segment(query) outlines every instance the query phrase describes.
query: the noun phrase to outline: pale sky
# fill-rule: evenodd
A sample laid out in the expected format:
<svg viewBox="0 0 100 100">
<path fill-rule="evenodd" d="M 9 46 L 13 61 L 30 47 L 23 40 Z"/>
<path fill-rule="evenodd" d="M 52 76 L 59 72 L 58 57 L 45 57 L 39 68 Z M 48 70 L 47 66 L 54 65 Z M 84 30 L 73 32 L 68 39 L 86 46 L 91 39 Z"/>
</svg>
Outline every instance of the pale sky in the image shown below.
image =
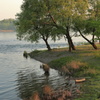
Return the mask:
<svg viewBox="0 0 100 100">
<path fill-rule="evenodd" d="M 18 13 L 22 10 L 20 10 L 20 6 L 22 5 L 23 0 L 0 0 L 0 20 L 11 18 L 15 18 L 16 13 Z"/>
</svg>

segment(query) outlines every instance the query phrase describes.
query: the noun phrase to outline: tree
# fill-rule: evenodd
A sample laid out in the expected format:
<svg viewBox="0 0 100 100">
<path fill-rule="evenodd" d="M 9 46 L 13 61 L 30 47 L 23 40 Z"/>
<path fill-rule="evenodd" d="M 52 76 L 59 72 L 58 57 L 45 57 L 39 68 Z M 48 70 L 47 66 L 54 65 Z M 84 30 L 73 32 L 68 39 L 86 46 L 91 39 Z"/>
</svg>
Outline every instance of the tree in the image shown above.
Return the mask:
<svg viewBox="0 0 100 100">
<path fill-rule="evenodd" d="M 19 14 L 17 14 L 17 19 L 15 25 L 16 23 L 18 33 L 17 36 L 19 39 L 23 39 L 23 38 L 32 42 L 38 42 L 38 40 L 42 38 L 46 44 L 46 45 L 49 51 L 50 50 L 51 50 L 50 46 L 48 42 L 48 39 L 51 35 L 52 26 L 48 25 L 49 20 L 47 15 L 46 14 L 47 12 L 45 4 L 43 0 L 42 1 L 34 0 L 35 1 L 31 0 L 24 0 L 24 2 L 22 6 L 21 5 L 22 12 Z"/>
<path fill-rule="evenodd" d="M 74 28 L 77 28 L 75 30 L 79 32 L 82 37 L 89 43 L 93 46 L 94 49 L 97 49 L 97 46 L 95 44 L 94 37 L 98 35 L 97 34 L 99 35 L 100 31 L 99 29 L 100 25 L 100 16 L 99 18 L 100 14 L 99 13 L 100 7 L 97 6 L 100 5 L 100 1 L 99 3 L 98 0 L 94 1 L 96 0 L 89 0 L 88 4 L 88 8 L 85 13 L 80 13 L 84 16 L 82 17 L 81 17 L 78 15 L 74 21 Z M 90 40 L 85 37 L 86 34 L 91 34 L 92 35 L 92 39 Z"/>
<path fill-rule="evenodd" d="M 74 6 L 73 7 L 74 3 L 74 0 L 69 0 L 71 1 L 67 0 L 64 1 L 60 0 L 47 0 L 48 12 L 48 16 L 49 14 L 50 18 L 54 24 L 54 25 L 59 32 L 58 33 L 58 34 L 62 34 L 65 35 L 68 41 L 69 47 L 69 51 L 70 51 L 72 50 L 70 49 L 75 50 L 75 47 L 72 40 L 70 35 L 71 23 L 73 14 L 73 10 Z"/>
<path fill-rule="evenodd" d="M 75 47 L 71 38 L 71 31 L 75 24 L 75 22 L 73 25 L 73 23 L 76 19 L 76 18 L 80 17 L 82 18 L 86 17 L 86 14 L 88 10 L 88 0 L 63 0 L 65 1 L 59 0 L 47 0 L 48 4 L 47 2 L 49 8 L 48 9 L 49 15 L 51 19 L 55 25 L 55 27 L 60 31 L 58 32 L 62 34 L 67 38 L 69 46 L 69 51 L 74 50 L 75 50 Z"/>
<path fill-rule="evenodd" d="M 89 0 L 90 2 L 89 3 L 91 7 L 89 10 L 90 18 L 91 20 L 92 18 L 92 25 L 94 30 L 93 33 L 96 37 L 97 35 L 98 40 L 100 40 L 99 38 L 100 36 L 100 0 Z"/>
</svg>

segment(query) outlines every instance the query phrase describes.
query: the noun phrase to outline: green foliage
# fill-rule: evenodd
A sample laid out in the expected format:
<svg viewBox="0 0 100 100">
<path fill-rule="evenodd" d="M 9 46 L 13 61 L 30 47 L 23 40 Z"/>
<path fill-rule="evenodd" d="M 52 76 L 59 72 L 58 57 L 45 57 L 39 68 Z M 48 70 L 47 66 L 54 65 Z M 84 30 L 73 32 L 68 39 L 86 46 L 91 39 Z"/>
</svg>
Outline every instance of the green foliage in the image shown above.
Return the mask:
<svg viewBox="0 0 100 100">
<path fill-rule="evenodd" d="M 96 0 L 89 0 L 87 8 L 85 14 L 83 11 L 80 16 L 79 14 L 77 15 L 76 15 L 74 20 L 73 21 L 73 25 L 72 29 L 75 31 L 80 33 L 82 37 L 88 41 L 88 43 L 90 39 L 88 39 L 84 36 L 87 34 L 90 34 L 94 36 L 98 36 L 97 37 L 99 41 L 100 33 L 100 1 L 98 0 L 94 1 Z M 91 39 L 93 43 L 94 41 L 95 43 L 94 38 Z M 84 7 L 86 7 L 85 5 Z"/>
<path fill-rule="evenodd" d="M 24 1 L 21 7 L 22 12 L 18 14 L 17 15 L 16 25 L 18 33 L 17 36 L 20 39 L 25 39 L 32 42 L 38 42 L 41 38 L 45 41 L 47 41 L 50 36 L 52 39 L 52 40 L 56 41 L 56 39 L 61 39 L 62 37 L 67 35 L 67 37 L 65 37 L 69 40 L 68 42 L 70 46 L 71 39 L 70 37 L 72 28 L 75 32 L 77 32 L 79 28 L 83 35 L 84 34 L 90 34 L 95 35 L 99 37 L 100 35 L 100 2 L 97 0 L 98 1 L 92 0 L 63 0 L 65 1 L 59 0 L 24 0 Z M 68 36 L 69 33 L 69 38 Z"/>
<path fill-rule="evenodd" d="M 44 39 L 48 39 L 49 35 L 50 37 L 52 27 L 45 24 L 48 24 L 49 20 L 46 18 L 49 17 L 45 14 L 47 14 L 47 10 L 45 2 L 43 1 L 33 0 L 35 1 L 31 0 L 24 0 L 24 2 L 22 6 L 21 7 L 22 11 L 21 13 L 17 15 L 17 19 L 16 23 L 18 34 L 17 36 L 20 38 L 23 38 L 28 40 L 32 42 L 36 41 L 34 42 L 36 42 L 40 39 L 44 37 L 46 38 Z"/>
<path fill-rule="evenodd" d="M 96 36 L 100 36 L 100 0 L 92 0 L 92 1 L 90 1 L 90 4 L 92 6 L 92 9 L 90 8 L 91 9 L 89 13 L 89 18 L 90 20 L 89 20 L 89 25 L 88 25 L 89 28 L 91 27 L 92 28 L 92 31 L 94 29 L 94 33 L 93 34 L 95 34 Z M 89 26 L 90 26 L 90 27 Z"/>
</svg>

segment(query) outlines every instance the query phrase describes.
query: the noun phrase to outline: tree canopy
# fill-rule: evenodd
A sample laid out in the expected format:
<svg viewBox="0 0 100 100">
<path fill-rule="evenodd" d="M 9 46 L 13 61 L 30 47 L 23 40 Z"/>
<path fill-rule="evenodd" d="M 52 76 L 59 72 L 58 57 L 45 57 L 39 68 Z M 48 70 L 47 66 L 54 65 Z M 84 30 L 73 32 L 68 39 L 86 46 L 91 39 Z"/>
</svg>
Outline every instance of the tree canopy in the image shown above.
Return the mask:
<svg viewBox="0 0 100 100">
<path fill-rule="evenodd" d="M 75 50 L 75 47 L 71 37 L 71 30 L 77 31 L 82 33 L 82 37 L 84 38 L 83 34 L 91 34 L 97 36 L 99 36 L 100 32 L 100 1 L 98 0 L 62 0 L 24 0 L 24 1 L 21 7 L 22 12 L 18 14 L 17 15 L 16 24 L 18 33 L 17 35 L 19 39 L 26 39 L 32 42 L 38 42 L 38 40 L 42 38 L 45 42 L 48 49 L 49 50 L 51 49 L 48 42 L 48 38 L 50 37 L 54 40 L 56 40 L 57 37 L 62 38 L 60 37 L 64 36 L 67 38 L 69 46 L 69 51 L 74 50 Z"/>
</svg>

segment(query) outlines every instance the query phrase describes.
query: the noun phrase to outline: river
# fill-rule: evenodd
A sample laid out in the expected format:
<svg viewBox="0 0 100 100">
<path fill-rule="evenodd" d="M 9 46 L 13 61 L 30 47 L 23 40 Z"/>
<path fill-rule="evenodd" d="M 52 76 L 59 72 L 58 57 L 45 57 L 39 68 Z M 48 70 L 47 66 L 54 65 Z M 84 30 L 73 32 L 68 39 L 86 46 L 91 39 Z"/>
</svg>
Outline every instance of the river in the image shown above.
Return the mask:
<svg viewBox="0 0 100 100">
<path fill-rule="evenodd" d="M 31 96 L 33 92 L 37 90 L 40 91 L 41 91 L 41 87 L 43 87 L 46 83 L 46 85 L 48 84 L 54 88 L 55 89 L 62 87 L 66 85 L 66 81 L 64 76 L 60 76 L 58 72 L 59 71 L 53 70 L 55 69 L 50 69 L 50 75 L 46 77 L 42 69 L 40 69 L 40 66 L 41 62 L 35 60 L 30 58 L 27 59 L 23 57 L 23 52 L 26 51 L 30 52 L 31 51 L 37 49 L 44 49 L 45 47 L 45 45 L 42 40 L 39 44 L 36 44 L 24 41 L 20 41 L 16 39 L 16 33 L 0 33 L 0 100 L 23 100 L 23 98 L 26 98 Z M 52 47 L 55 48 L 55 47 L 66 46 L 65 40 L 64 42 L 63 40 L 57 43 L 50 42 Z"/>
</svg>

